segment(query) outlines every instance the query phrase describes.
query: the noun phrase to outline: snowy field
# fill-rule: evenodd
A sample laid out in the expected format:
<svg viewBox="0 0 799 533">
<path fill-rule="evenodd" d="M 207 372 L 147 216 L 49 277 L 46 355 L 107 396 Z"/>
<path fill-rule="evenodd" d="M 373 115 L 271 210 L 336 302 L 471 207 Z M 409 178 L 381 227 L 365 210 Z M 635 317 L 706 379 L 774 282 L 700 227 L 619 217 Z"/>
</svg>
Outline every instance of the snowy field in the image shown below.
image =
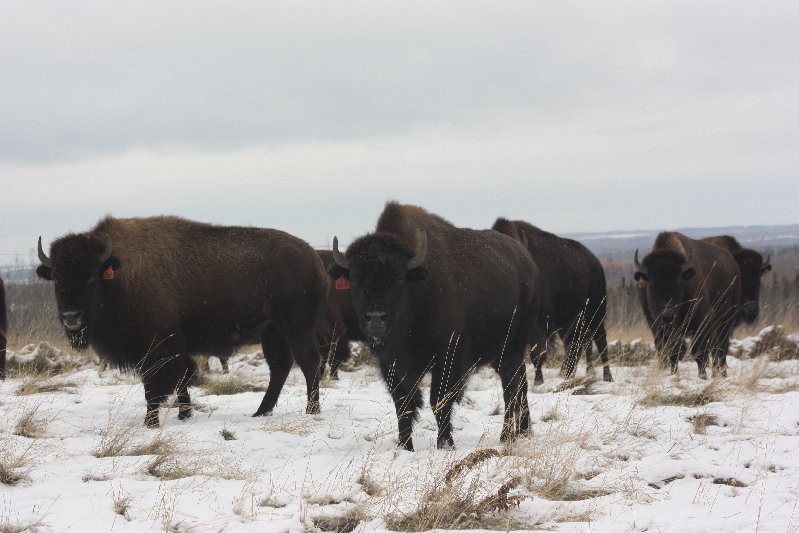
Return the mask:
<svg viewBox="0 0 799 533">
<path fill-rule="evenodd" d="M 143 428 L 144 394 L 136 378 L 66 355 L 67 364 L 56 373 L 13 372 L 0 388 L 0 531 L 250 531 L 267 532 L 465 529 L 583 531 L 798 531 L 799 523 L 799 360 L 778 360 L 779 346 L 756 358 L 747 357 L 761 339 L 749 338 L 735 345 L 729 358 L 730 378 L 708 382 L 698 381 L 695 363 L 684 362 L 676 379 L 651 364 L 614 367 L 614 384 L 581 379 L 564 384 L 555 368 L 546 369 L 546 383 L 529 391 L 534 433 L 506 448 L 499 443 L 503 408 L 499 378 L 487 368 L 475 374 L 453 418 L 455 451 L 435 449 L 435 420 L 427 405 L 414 431 L 415 453 L 397 450 L 395 409 L 375 368 L 366 366 L 341 372 L 341 380 L 322 383 L 322 415 L 304 415 L 305 385 L 300 371 L 293 370 L 272 417 L 250 418 L 260 401 L 269 373 L 260 353 L 243 353 L 231 359 L 231 376 L 223 376 L 215 359 L 205 384 L 190 390 L 198 408 L 191 420 L 179 422 L 176 410 L 161 409 L 162 429 Z M 44 361 L 34 350 L 15 359 Z"/>
</svg>

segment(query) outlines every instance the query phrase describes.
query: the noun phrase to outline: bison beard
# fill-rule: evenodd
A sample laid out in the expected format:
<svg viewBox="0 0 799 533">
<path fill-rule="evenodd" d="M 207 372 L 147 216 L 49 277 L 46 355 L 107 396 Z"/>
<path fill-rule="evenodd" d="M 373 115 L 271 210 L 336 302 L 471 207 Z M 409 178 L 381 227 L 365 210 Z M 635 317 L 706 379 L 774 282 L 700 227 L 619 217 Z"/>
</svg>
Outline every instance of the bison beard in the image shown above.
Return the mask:
<svg viewBox="0 0 799 533">
<path fill-rule="evenodd" d="M 687 353 L 686 337 L 691 337 L 691 350 L 697 362 L 699 377 L 707 379 L 707 362 L 712 362 L 714 375 L 726 376 L 726 355 L 729 348 L 730 337 L 737 320 L 741 291 L 740 272 L 730 252 L 718 246 L 689 238 L 677 232 L 665 232 L 658 235 L 649 254 L 640 262 L 637 250 L 634 255 L 635 279 L 639 282 L 638 291 L 644 314 L 654 336 L 655 343 L 664 363 L 669 362 L 673 374 L 677 372 L 678 361 Z"/>
<path fill-rule="evenodd" d="M 612 378 L 608 360 L 606 332 L 604 322 L 606 311 L 606 283 L 603 269 L 599 260 L 585 246 L 574 240 L 561 238 L 520 220 L 510 221 L 499 217 L 491 228 L 523 243 L 540 269 L 541 301 L 539 308 L 539 326 L 549 337 L 557 333 L 563 341 L 567 353 L 561 369 L 561 375 L 566 378 L 573 377 L 577 363 L 582 352 L 586 353 L 586 372 L 593 372 L 592 340 L 596 344 L 603 366 L 603 380 L 610 382 Z M 531 355 L 536 370 L 535 385 L 543 384 L 542 367 L 545 361 L 547 345 L 533 348 Z"/>
<path fill-rule="evenodd" d="M 239 346 L 260 341 L 270 370 L 270 382 L 255 416 L 267 414 L 273 409 L 294 360 L 298 362 L 306 378 L 308 401 L 306 413 L 319 412 L 319 356 L 314 338 L 329 285 L 319 258 L 308 244 L 279 230 L 208 225 L 174 217 L 119 219 L 108 217 L 87 233 L 65 235 L 52 243 L 49 258 L 38 244 L 41 265 L 36 271 L 41 278 L 53 280 L 60 317 L 70 342 L 78 349 L 91 345 L 110 365 L 138 370 L 144 384 L 147 412 L 144 422 L 149 426 L 158 426 L 158 407 L 175 392 L 181 420 L 191 415 L 188 387 L 197 370 L 191 355 L 212 354 L 227 358 Z"/>
<path fill-rule="evenodd" d="M 470 372 L 478 366 L 490 364 L 501 376 L 506 409 L 501 439 L 506 441 L 529 430 L 530 423 L 524 357 L 528 342 L 541 340 L 536 336 L 537 268 L 527 252 L 516 241 L 495 232 L 456 228 L 448 222 L 417 207 L 389 202 L 378 220 L 376 231 L 352 242 L 345 256 L 339 252 L 334 238 L 334 257 L 337 264 L 328 271 L 333 278 L 345 275 L 350 279 L 352 300 L 363 332 L 368 338 L 394 403 L 398 424 L 399 446 L 413 451 L 412 428 L 422 402 L 419 383 L 426 372 L 432 373 L 430 401 L 438 426 L 437 447 L 454 447 L 451 422 L 452 407 L 461 397 Z"/>
</svg>

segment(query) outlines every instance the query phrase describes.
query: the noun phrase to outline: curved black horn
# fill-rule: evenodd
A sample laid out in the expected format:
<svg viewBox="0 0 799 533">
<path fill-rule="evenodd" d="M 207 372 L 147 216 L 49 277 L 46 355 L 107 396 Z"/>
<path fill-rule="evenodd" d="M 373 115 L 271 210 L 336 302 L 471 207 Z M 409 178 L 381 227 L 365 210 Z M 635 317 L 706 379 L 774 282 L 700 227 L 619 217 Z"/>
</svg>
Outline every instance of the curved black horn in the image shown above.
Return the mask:
<svg viewBox="0 0 799 533">
<path fill-rule="evenodd" d="M 526 236 L 526 234 L 524 230 L 520 230 L 519 232 L 520 234 L 520 238 L 521 242 L 526 249 L 528 246 L 528 240 Z"/>
<path fill-rule="evenodd" d="M 641 272 L 646 273 L 646 269 L 640 262 L 638 258 L 638 249 L 636 249 L 634 255 L 634 264 L 637 270 Z"/>
<path fill-rule="evenodd" d="M 50 258 L 46 256 L 44 252 L 42 247 L 41 236 L 39 236 L 38 243 L 38 257 L 40 261 L 45 267 L 52 268 L 52 262 Z"/>
<path fill-rule="evenodd" d="M 420 230 L 420 244 L 416 256 L 409 260 L 407 266 L 408 270 L 414 269 L 422 264 L 426 256 L 427 252 L 427 239 L 426 230 Z"/>
<path fill-rule="evenodd" d="M 100 263 L 104 263 L 111 257 L 112 253 L 112 247 L 110 239 L 109 239 L 104 250 L 101 255 L 99 259 Z"/>
<path fill-rule="evenodd" d="M 336 236 L 334 236 L 333 243 L 333 257 L 337 265 L 345 269 L 349 269 L 349 264 L 347 258 L 339 251 L 338 246 L 338 240 Z"/>
<path fill-rule="evenodd" d="M 769 266 L 770 268 L 770 254 L 769 254 L 763 264 Z"/>
</svg>

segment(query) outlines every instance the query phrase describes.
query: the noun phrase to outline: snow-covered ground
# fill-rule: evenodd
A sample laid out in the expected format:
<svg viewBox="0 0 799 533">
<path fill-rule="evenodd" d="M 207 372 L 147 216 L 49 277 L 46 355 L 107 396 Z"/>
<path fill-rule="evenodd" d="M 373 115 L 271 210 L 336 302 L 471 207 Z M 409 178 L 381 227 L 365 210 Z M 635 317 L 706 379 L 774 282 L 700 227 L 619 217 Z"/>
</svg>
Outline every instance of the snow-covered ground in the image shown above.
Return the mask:
<svg viewBox="0 0 799 533">
<path fill-rule="evenodd" d="M 293 370 L 272 417 L 250 418 L 262 397 L 261 391 L 209 396 L 201 386 L 191 391 L 200 408 L 189 421 L 179 422 L 176 411 L 161 410 L 162 429 L 143 428 L 143 389 L 135 378 L 91 364 L 48 378 L 12 377 L 0 384 L 0 476 L 14 484 L 0 484 L 0 531 L 250 531 L 269 532 L 330 530 L 383 531 L 388 529 L 473 528 L 574 531 L 797 531 L 799 520 L 799 360 L 776 361 L 768 354 L 754 359 L 729 357 L 730 378 L 707 383 L 696 378 L 696 364 L 683 362 L 677 379 L 653 366 L 614 367 L 614 384 L 581 380 L 566 387 L 553 368 L 546 371 L 546 383 L 529 391 L 534 433 L 506 448 L 498 442 L 502 421 L 502 395 L 498 377 L 487 368 L 474 375 L 453 418 L 455 451 L 435 449 L 435 419 L 427 406 L 414 430 L 415 453 L 396 449 L 396 419 L 390 397 L 372 366 L 341 373 L 341 381 L 323 383 L 321 415 L 304 415 L 305 385 L 300 371 Z M 269 373 L 259 353 L 237 355 L 231 362 L 232 381 L 264 386 Z M 213 363 L 212 381 L 227 380 Z M 752 338 L 737 346 L 753 345 Z"/>
</svg>

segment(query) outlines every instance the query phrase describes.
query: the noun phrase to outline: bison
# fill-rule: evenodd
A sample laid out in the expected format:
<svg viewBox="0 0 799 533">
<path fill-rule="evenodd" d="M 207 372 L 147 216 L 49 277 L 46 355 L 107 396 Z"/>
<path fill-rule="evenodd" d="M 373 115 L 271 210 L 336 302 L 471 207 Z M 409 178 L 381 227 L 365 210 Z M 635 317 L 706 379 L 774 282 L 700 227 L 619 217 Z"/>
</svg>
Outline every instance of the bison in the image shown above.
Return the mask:
<svg viewBox="0 0 799 533">
<path fill-rule="evenodd" d="M 121 219 L 106 217 L 88 232 L 66 235 L 51 243 L 49 258 L 44 252 L 39 238 L 37 275 L 54 283 L 59 317 L 72 347 L 80 351 L 91 345 L 100 356 L 115 367 L 134 368 L 142 377 L 147 405 L 145 425 L 158 426 L 158 406 L 176 391 L 180 420 L 192 416 L 187 386 L 197 367 L 190 355 L 211 353 L 229 355 L 239 346 L 261 341 L 270 371 L 269 386 L 254 416 L 268 414 L 273 409 L 294 360 L 298 362 L 307 382 L 307 413 L 319 413 L 319 356 L 313 335 L 324 308 L 329 282 L 315 250 L 303 241 L 280 230 L 210 225 L 170 216 Z"/>
<path fill-rule="evenodd" d="M 587 372 L 593 372 L 592 341 L 596 344 L 603 366 L 603 380 L 610 382 L 612 377 L 608 361 L 607 340 L 604 323 L 607 303 L 606 282 L 603 268 L 597 257 L 577 241 L 559 237 L 520 220 L 511 221 L 499 217 L 491 228 L 523 243 L 540 269 L 541 301 L 538 309 L 540 326 L 548 335 L 559 334 L 564 344 L 566 355 L 561 371 L 562 377 L 572 377 L 582 351 L 586 352 Z M 533 362 L 536 369 L 535 385 L 543 383 L 542 367 L 546 354 L 546 346 L 540 346 L 533 349 Z"/>
<path fill-rule="evenodd" d="M 329 363 L 329 371 L 331 379 L 338 379 L 338 368 L 342 362 L 346 361 L 350 355 L 349 342 L 354 341 L 362 341 L 364 337 L 354 310 L 348 286 L 340 282 L 338 286 L 334 286 L 328 298 L 326 320 L 318 339 L 322 361 L 320 366 L 323 374 L 325 366 Z M 333 252 L 329 250 L 316 250 L 325 268 L 329 269 L 336 264 L 333 256 Z"/>
<path fill-rule="evenodd" d="M 0 380 L 5 379 L 6 375 L 6 353 L 7 341 L 6 337 L 7 333 L 7 315 L 4 284 L 2 278 L 0 278 Z"/>
<path fill-rule="evenodd" d="M 767 275 L 772 269 L 769 256 L 764 261 L 761 253 L 749 248 L 743 248 L 734 237 L 726 235 L 702 238 L 701 240 L 727 249 L 732 255 L 739 267 L 741 278 L 741 305 L 739 320 L 751 325 L 757 320 L 759 313 L 759 298 L 761 282 L 761 277 Z"/>
<path fill-rule="evenodd" d="M 334 257 L 336 264 L 329 272 L 343 287 L 349 283 L 352 300 L 362 331 L 378 361 L 384 379 L 394 402 L 398 423 L 399 446 L 413 451 L 412 428 L 422 402 L 419 384 L 426 372 L 433 374 L 429 400 L 438 425 L 437 448 L 454 447 L 450 418 L 454 403 L 460 400 L 470 370 L 489 363 L 501 376 L 505 405 L 505 415 L 501 439 L 506 441 L 529 430 L 530 423 L 524 358 L 527 344 L 543 340 L 535 333 L 538 284 L 538 269 L 530 256 L 517 241 L 493 231 L 459 228 L 419 207 L 389 202 L 380 216 L 375 231 L 355 240 L 344 255 L 338 250 L 338 240 L 334 238 Z"/>
<path fill-rule="evenodd" d="M 707 379 L 706 368 L 708 361 L 712 362 L 714 375 L 726 376 L 726 357 L 731 333 L 736 324 L 741 293 L 740 273 L 737 264 L 728 250 L 713 244 L 692 239 L 678 232 L 665 232 L 658 235 L 649 254 L 639 263 L 637 249 L 633 258 L 636 269 L 634 277 L 639 283 L 638 292 L 645 317 L 653 333 L 656 346 L 664 361 L 669 360 L 672 373 L 676 373 L 678 362 L 687 351 L 685 337 L 691 337 L 691 350 L 696 360 L 700 378 Z"/>
</svg>

